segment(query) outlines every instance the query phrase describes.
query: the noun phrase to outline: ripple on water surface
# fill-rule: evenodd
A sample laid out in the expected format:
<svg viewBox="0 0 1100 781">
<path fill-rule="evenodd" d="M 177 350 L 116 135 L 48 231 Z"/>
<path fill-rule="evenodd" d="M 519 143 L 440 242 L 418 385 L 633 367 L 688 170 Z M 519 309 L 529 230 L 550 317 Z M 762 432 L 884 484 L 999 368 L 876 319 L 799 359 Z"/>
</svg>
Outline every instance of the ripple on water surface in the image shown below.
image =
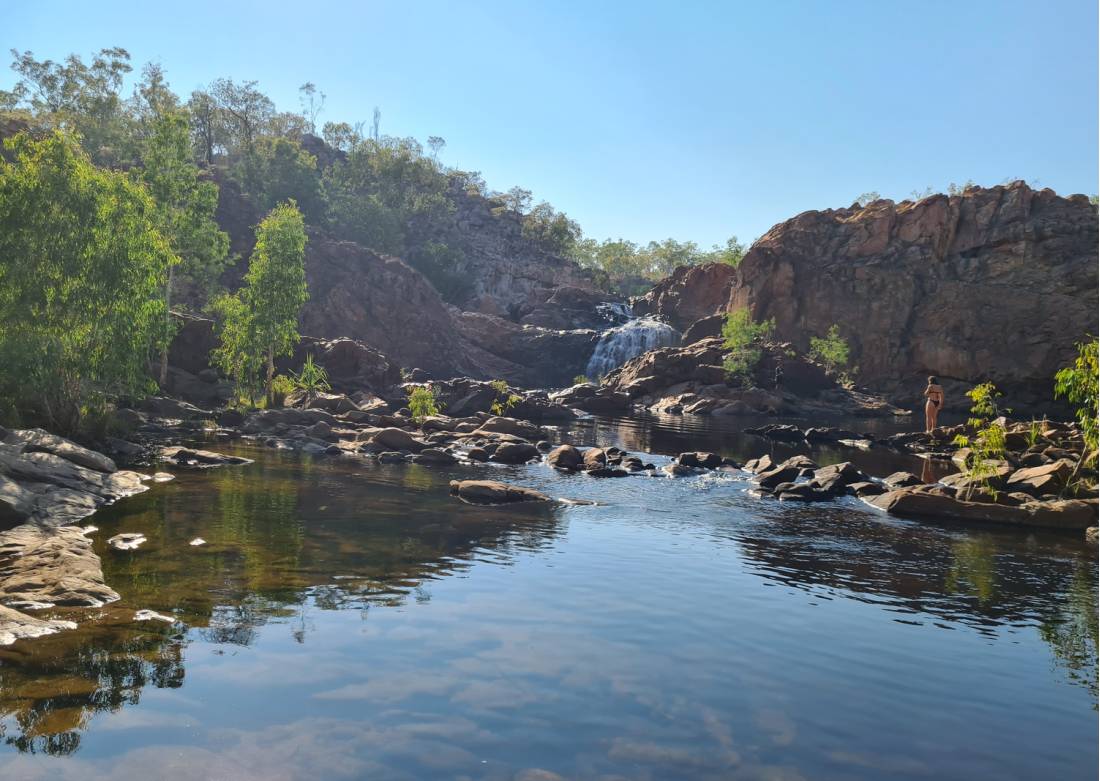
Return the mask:
<svg viewBox="0 0 1100 781">
<path fill-rule="evenodd" d="M 749 494 L 747 474 L 607 480 L 557 474 L 544 467 L 382 465 L 353 459 L 308 459 L 257 449 L 254 465 L 197 475 L 187 473 L 97 515 L 96 546 L 108 581 L 123 597 L 75 630 L 0 650 L 0 774 L 4 778 L 460 778 L 488 779 L 621 778 L 1092 778 L 1096 766 L 1096 563 L 1076 536 L 924 525 L 887 518 L 854 500 L 802 506 L 763 501 Z M 570 433 L 577 440 L 665 454 L 706 447 L 743 460 L 770 447 L 761 440 L 685 422 L 591 420 Z M 487 475 L 598 504 L 474 507 L 447 496 L 448 479 Z M 913 461 L 871 452 L 860 466 L 879 475 L 913 466 Z M 143 532 L 149 541 L 137 551 L 114 551 L 103 540 L 119 532 Z M 138 608 L 174 617 L 178 623 L 133 620 Z M 815 451 L 821 462 L 847 457 L 843 452 Z"/>
</svg>

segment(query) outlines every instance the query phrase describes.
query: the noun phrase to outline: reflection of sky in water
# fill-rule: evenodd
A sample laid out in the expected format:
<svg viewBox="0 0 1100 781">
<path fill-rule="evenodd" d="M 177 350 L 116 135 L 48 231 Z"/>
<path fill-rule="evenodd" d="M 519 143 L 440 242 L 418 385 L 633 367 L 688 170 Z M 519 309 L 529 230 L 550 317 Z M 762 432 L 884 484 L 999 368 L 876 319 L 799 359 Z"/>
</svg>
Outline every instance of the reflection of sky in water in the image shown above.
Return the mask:
<svg viewBox="0 0 1100 781">
<path fill-rule="evenodd" d="M 1093 777 L 1095 757 L 1095 559 L 1074 537 L 959 530 L 888 520 L 853 501 L 828 506 L 794 507 L 750 499 L 741 480 L 558 477 L 541 467 L 424 469 L 322 461 L 304 469 L 277 459 L 234 474 L 179 479 L 96 517 L 102 539 L 118 530 L 146 530 L 149 548 L 132 554 L 103 553 L 108 581 L 123 594 L 124 603 L 83 629 L 0 654 L 1 776 L 5 778 L 225 778 L 718 779 L 1039 778 Z M 601 499 L 601 507 L 475 508 L 446 497 L 446 480 L 473 473 L 504 477 L 562 496 Z M 123 614 L 140 607 L 177 614 L 190 629 L 133 626 Z M 188 550 L 185 542 L 200 533 L 210 545 Z"/>
</svg>

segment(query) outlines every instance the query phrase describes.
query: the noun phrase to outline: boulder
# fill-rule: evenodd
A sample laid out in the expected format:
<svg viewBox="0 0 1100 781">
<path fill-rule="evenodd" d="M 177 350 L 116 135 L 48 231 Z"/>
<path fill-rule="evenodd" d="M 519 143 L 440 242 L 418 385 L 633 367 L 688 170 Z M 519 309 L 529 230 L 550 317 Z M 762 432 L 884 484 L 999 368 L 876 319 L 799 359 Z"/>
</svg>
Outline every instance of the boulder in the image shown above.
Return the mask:
<svg viewBox="0 0 1100 781">
<path fill-rule="evenodd" d="M 442 465 L 449 465 L 457 462 L 457 458 L 448 451 L 437 448 L 425 448 L 412 458 L 413 463 L 421 464 Z"/>
<path fill-rule="evenodd" d="M 547 456 L 547 464 L 553 468 L 563 470 L 576 470 L 580 468 L 583 462 L 583 456 L 573 445 L 567 444 L 563 444 L 550 451 Z"/>
<path fill-rule="evenodd" d="M 600 468 L 606 465 L 608 460 L 606 450 L 599 448 L 590 448 L 585 450 L 582 457 L 584 470 L 588 470 Z"/>
<path fill-rule="evenodd" d="M 598 467 L 596 468 L 587 470 L 586 474 L 593 477 L 607 478 L 608 477 L 624 477 L 629 476 L 630 472 L 625 469 L 617 467 Z"/>
<path fill-rule="evenodd" d="M 495 434 L 504 434 L 527 440 L 536 440 L 542 437 L 543 431 L 538 427 L 528 422 L 501 416 L 493 416 L 484 421 L 478 429 L 472 432 L 476 435 Z"/>
<path fill-rule="evenodd" d="M 843 462 L 816 469 L 813 474 L 813 483 L 820 488 L 834 494 L 843 493 L 848 486 L 854 483 L 865 482 L 869 481 L 869 477 L 849 462 Z"/>
<path fill-rule="evenodd" d="M 483 480 L 468 480 L 464 481 L 450 481 L 450 492 L 471 503 L 492 504 L 498 504 L 531 501 L 550 501 L 550 497 L 533 489 L 510 485 L 499 481 Z"/>
<path fill-rule="evenodd" d="M 698 451 L 681 453 L 676 460 L 685 466 L 702 468 L 707 469 L 715 469 L 723 464 L 723 458 L 719 455 L 715 453 Z"/>
<path fill-rule="evenodd" d="M 36 618 L 0 604 L 0 646 L 9 645 L 21 639 L 28 639 L 40 637 L 60 631 L 78 627 L 75 622 L 64 620 Z"/>
<path fill-rule="evenodd" d="M 887 488 L 892 489 L 923 485 L 924 481 L 911 473 L 904 471 L 898 471 L 890 475 L 883 479 L 883 483 Z"/>
<path fill-rule="evenodd" d="M 1044 465 L 1019 469 L 1009 475 L 1005 484 L 1009 491 L 1021 491 L 1036 495 L 1055 493 L 1065 486 L 1074 470 L 1074 463 L 1068 459 L 1062 459 Z"/>
<path fill-rule="evenodd" d="M 491 461 L 508 464 L 523 464 L 540 457 L 538 449 L 532 444 L 525 442 L 501 442 L 490 457 Z"/>
<path fill-rule="evenodd" d="M 488 462 L 490 455 L 484 448 L 476 447 L 471 447 L 466 454 L 467 458 L 472 461 L 483 462 Z"/>
<path fill-rule="evenodd" d="M 848 484 L 845 491 L 850 494 L 861 498 L 867 496 L 876 496 L 886 492 L 887 489 L 881 484 L 877 482 L 867 480 Z"/>
<path fill-rule="evenodd" d="M 415 438 L 405 430 L 393 427 L 387 427 L 379 430 L 372 435 L 370 442 L 375 449 L 381 451 L 391 451 L 395 450 L 415 452 L 419 452 L 428 446 L 427 443 Z"/>
</svg>

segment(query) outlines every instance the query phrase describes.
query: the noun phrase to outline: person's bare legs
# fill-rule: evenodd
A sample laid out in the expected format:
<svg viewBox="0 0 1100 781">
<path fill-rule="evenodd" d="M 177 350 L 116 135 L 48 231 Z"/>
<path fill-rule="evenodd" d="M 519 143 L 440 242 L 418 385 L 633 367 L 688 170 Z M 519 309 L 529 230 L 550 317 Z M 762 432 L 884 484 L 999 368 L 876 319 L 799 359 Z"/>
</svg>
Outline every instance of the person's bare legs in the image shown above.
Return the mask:
<svg viewBox="0 0 1100 781">
<path fill-rule="evenodd" d="M 930 433 L 936 426 L 937 408 L 935 404 L 930 399 L 926 401 L 925 411 L 926 423 L 926 433 Z"/>
</svg>

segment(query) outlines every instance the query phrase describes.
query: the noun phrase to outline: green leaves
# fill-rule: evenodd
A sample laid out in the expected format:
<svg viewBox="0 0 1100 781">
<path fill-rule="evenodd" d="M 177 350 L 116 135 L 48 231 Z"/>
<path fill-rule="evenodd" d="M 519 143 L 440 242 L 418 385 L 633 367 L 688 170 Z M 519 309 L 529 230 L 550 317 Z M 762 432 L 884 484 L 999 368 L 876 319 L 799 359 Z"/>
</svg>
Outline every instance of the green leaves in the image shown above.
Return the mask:
<svg viewBox="0 0 1100 781">
<path fill-rule="evenodd" d="M 56 131 L 39 141 L 21 133 L 4 143 L 14 162 L 0 161 L 0 394 L 62 432 L 74 432 L 85 414 L 99 408 L 114 395 L 144 393 L 151 383 L 146 372 L 150 353 L 165 343 L 165 306 L 162 294 L 170 267 L 179 260 L 158 228 L 157 209 L 145 189 L 123 174 L 97 169 L 73 139 Z"/>
<path fill-rule="evenodd" d="M 308 296 L 304 266 L 306 238 L 303 218 L 293 201 L 276 207 L 258 226 L 256 243 L 245 279 L 245 286 L 237 294 L 224 296 L 217 300 L 214 307 L 221 320 L 219 329 L 220 343 L 212 355 L 213 359 L 237 384 L 239 389 L 253 398 L 259 386 L 262 368 L 266 361 L 266 381 L 269 391 L 274 372 L 274 357 L 289 354 L 299 338 L 297 327 L 299 313 Z"/>
<path fill-rule="evenodd" d="M 421 424 L 426 418 L 439 414 L 440 406 L 437 400 L 435 390 L 429 386 L 416 386 L 407 388 L 408 406 L 414 421 Z"/>
<path fill-rule="evenodd" d="M 1074 363 L 1058 371 L 1055 376 L 1055 397 L 1064 398 L 1077 406 L 1077 416 L 1082 428 L 1083 436 L 1087 449 L 1091 451 L 1098 450 L 1098 397 L 1100 393 L 1098 389 L 1098 375 L 1100 371 L 1098 357 L 1099 350 L 1097 338 L 1078 344 L 1078 354 Z"/>
<path fill-rule="evenodd" d="M 748 383 L 751 379 L 751 374 L 763 356 L 759 343 L 770 337 L 774 331 L 775 321 L 771 319 L 758 323 L 753 320 L 747 307 L 728 313 L 722 331 L 724 346 L 729 352 L 723 362 L 723 367 L 731 378 L 739 379 L 743 383 Z"/>
<path fill-rule="evenodd" d="M 847 343 L 840 335 L 838 325 L 834 324 L 829 329 L 825 337 L 811 337 L 810 342 L 811 347 L 809 356 L 823 365 L 829 373 L 835 373 L 845 367 L 849 360 L 849 347 Z"/>
</svg>

